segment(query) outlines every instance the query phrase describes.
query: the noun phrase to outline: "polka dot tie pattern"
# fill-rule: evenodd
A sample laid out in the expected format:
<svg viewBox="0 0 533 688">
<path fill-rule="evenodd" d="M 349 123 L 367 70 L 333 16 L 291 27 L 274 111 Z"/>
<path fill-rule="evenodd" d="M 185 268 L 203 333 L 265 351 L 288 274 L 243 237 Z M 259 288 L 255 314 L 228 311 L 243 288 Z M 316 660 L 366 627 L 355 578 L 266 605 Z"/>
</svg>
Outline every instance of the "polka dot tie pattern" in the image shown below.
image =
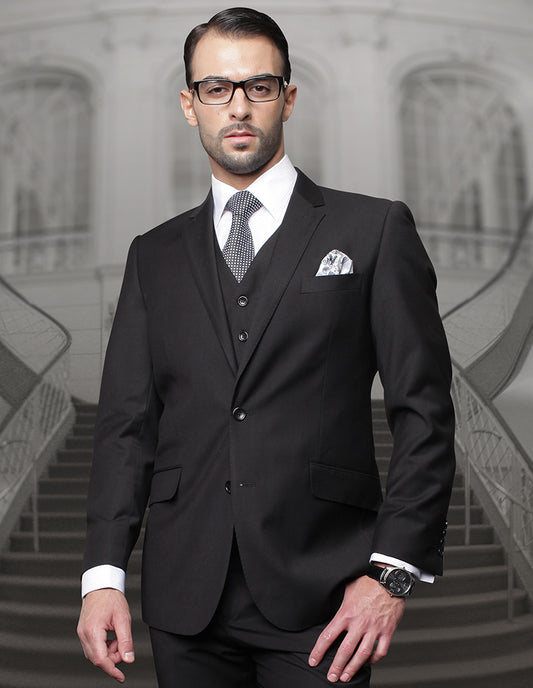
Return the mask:
<svg viewBox="0 0 533 688">
<path fill-rule="evenodd" d="M 262 207 L 261 203 L 254 195 L 247 191 L 241 191 L 234 194 L 227 202 L 226 209 L 232 211 L 232 221 L 229 235 L 222 252 L 228 266 L 234 275 L 237 282 L 240 283 L 254 258 L 255 254 L 252 234 L 248 222 L 250 216 Z"/>
</svg>

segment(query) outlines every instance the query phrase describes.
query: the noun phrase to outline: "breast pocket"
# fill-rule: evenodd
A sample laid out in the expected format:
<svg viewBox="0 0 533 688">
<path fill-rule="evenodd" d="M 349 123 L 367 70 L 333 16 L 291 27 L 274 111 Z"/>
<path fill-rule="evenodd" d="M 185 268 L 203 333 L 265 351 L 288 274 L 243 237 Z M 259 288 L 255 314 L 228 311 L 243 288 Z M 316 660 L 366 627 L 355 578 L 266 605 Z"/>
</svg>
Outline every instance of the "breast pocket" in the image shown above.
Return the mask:
<svg viewBox="0 0 533 688">
<path fill-rule="evenodd" d="M 159 470 L 153 474 L 151 485 L 151 489 L 149 503 L 149 507 L 156 503 L 170 501 L 174 498 L 177 493 L 182 471 L 182 466 Z"/>
<path fill-rule="evenodd" d="M 303 277 L 301 283 L 301 293 L 310 293 L 334 291 L 355 291 L 360 289 L 361 282 L 359 274 L 355 273 L 354 274 L 336 275 L 332 275 L 316 277 Z"/>
</svg>

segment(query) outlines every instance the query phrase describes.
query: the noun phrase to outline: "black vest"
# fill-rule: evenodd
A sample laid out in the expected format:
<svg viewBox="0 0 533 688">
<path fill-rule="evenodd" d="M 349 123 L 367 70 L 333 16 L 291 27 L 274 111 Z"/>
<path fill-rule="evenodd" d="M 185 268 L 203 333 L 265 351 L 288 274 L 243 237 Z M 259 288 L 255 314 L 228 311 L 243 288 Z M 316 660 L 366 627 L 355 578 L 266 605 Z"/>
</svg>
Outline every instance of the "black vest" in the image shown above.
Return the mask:
<svg viewBox="0 0 533 688">
<path fill-rule="evenodd" d="M 278 234 L 277 230 L 260 249 L 240 283 L 238 283 L 226 263 L 216 237 L 214 239 L 219 281 L 223 296 L 228 324 L 234 351 L 235 363 L 239 364 L 241 356 L 244 352 L 253 322 L 255 317 L 259 294 L 264 287 L 266 275 L 273 255 Z"/>
</svg>

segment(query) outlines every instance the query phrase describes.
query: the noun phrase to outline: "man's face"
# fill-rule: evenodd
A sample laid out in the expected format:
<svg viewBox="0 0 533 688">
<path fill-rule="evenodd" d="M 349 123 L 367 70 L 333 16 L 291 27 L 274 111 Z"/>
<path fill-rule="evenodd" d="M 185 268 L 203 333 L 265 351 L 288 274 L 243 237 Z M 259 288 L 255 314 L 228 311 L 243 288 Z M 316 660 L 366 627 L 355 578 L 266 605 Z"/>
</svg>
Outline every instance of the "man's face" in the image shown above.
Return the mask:
<svg viewBox="0 0 533 688">
<path fill-rule="evenodd" d="M 185 90 L 181 92 L 182 107 L 188 122 L 193 126 L 198 126 L 201 142 L 209 157 L 213 173 L 215 177 L 237 188 L 244 188 L 265 171 L 277 163 L 284 156 L 283 132 L 282 123 L 287 120 L 292 112 L 296 91 L 295 86 L 289 86 L 276 101 L 254 103 L 249 101 L 241 88 L 236 90 L 231 101 L 224 105 L 206 105 L 201 103 L 196 94 Z M 276 46 L 266 37 L 234 38 L 208 31 L 198 42 L 192 58 L 192 73 L 194 81 L 216 77 L 236 81 L 240 81 L 256 75 L 282 75 L 282 58 Z"/>
</svg>

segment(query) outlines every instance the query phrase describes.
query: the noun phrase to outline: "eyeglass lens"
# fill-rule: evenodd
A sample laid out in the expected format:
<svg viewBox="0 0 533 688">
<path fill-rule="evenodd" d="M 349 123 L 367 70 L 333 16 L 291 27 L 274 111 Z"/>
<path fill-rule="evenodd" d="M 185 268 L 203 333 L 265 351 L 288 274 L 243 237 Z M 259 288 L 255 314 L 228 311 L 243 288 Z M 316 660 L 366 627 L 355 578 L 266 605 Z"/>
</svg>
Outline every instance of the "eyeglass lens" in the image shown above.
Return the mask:
<svg viewBox="0 0 533 688">
<path fill-rule="evenodd" d="M 249 79 L 244 81 L 244 89 L 247 96 L 252 102 L 257 102 L 274 100 L 278 98 L 281 90 L 280 84 L 277 78 L 267 76 Z M 231 81 L 219 80 L 208 80 L 198 82 L 198 94 L 201 101 L 206 104 L 225 104 L 231 100 L 234 90 L 234 83 Z"/>
</svg>

